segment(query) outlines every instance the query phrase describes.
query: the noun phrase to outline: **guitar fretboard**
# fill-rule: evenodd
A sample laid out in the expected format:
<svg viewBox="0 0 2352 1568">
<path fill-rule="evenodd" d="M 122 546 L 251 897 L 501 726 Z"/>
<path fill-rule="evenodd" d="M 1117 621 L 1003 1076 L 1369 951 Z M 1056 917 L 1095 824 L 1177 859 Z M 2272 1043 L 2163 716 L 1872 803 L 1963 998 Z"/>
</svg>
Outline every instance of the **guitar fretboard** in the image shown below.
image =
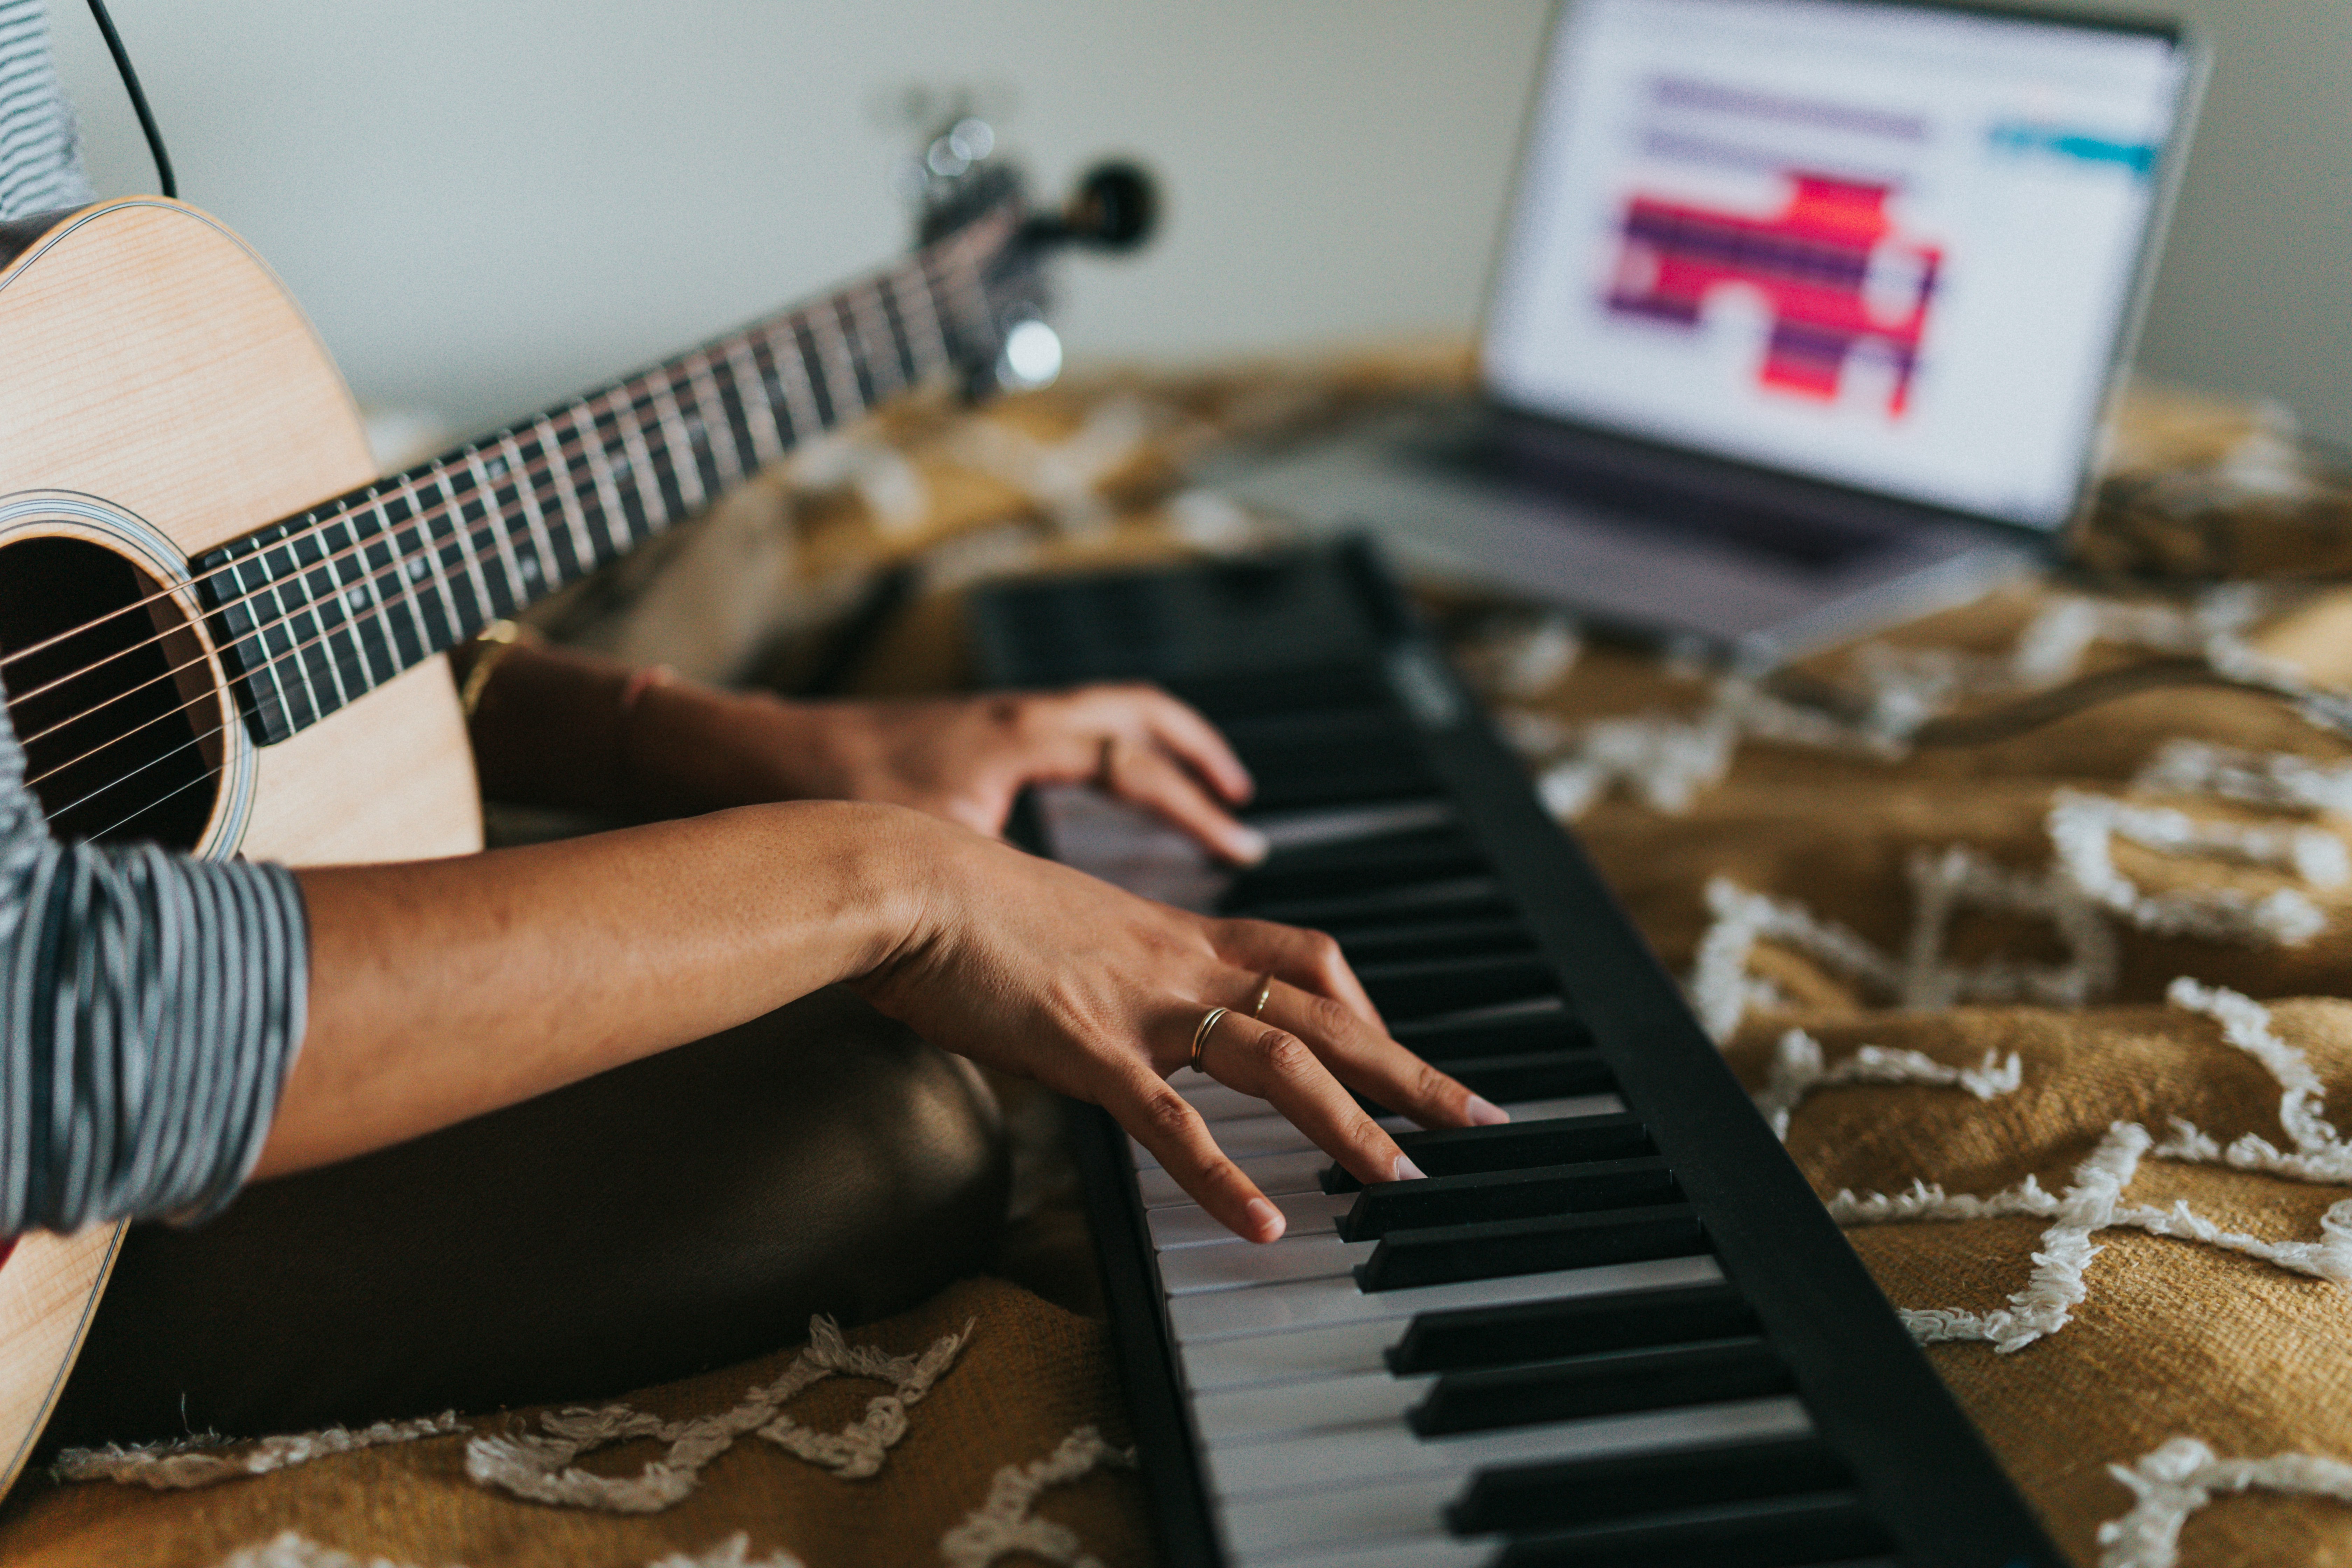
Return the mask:
<svg viewBox="0 0 2352 1568">
<path fill-rule="evenodd" d="M 194 563 L 194 582 L 250 732 L 259 745 L 281 741 L 519 608 L 633 549 L 794 446 L 925 380 L 994 352 L 982 268 L 1011 230 L 1010 214 L 971 224 L 892 268 L 814 303 L 789 310 L 233 542 Z"/>
</svg>

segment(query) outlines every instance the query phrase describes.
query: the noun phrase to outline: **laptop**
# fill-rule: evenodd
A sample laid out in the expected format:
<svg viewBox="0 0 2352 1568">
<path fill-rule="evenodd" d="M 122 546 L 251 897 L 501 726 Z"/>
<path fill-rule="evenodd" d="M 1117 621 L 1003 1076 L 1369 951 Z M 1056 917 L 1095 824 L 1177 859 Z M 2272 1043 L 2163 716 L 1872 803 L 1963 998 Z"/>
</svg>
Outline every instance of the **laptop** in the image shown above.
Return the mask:
<svg viewBox="0 0 2352 1568">
<path fill-rule="evenodd" d="M 1232 459 L 1198 476 L 1232 497 L 1328 528 L 1368 528 L 1416 573 L 1511 590 L 1652 637 L 1702 639 L 1765 665 L 1876 624 L 1969 598 L 2054 552 L 2088 495 L 2107 401 L 2130 349 L 2205 75 L 2202 53 L 2176 25 L 1919 0 L 1572 0 L 1555 17 L 1482 327 L 1476 397 L 1390 418 L 1274 456 Z"/>
</svg>

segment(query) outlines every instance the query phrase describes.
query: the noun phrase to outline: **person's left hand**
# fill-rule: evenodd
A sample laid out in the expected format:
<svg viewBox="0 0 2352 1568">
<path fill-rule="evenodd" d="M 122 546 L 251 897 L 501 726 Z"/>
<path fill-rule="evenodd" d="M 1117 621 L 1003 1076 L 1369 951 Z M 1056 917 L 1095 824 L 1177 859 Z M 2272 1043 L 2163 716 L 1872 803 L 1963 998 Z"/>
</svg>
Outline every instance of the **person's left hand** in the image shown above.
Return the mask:
<svg viewBox="0 0 2352 1568">
<path fill-rule="evenodd" d="M 1158 814 L 1227 860 L 1252 863 L 1265 855 L 1265 839 L 1230 813 L 1252 794 L 1252 780 L 1223 738 L 1194 710 L 1150 685 L 1090 685 L 1065 691 L 909 701 L 792 703 L 754 696 L 731 699 L 725 724 L 706 729 L 707 743 L 724 747 L 727 759 L 706 757 L 698 772 L 719 763 L 737 799 L 837 798 L 902 805 L 1000 837 L 1017 795 L 1025 785 L 1084 782 Z"/>
</svg>

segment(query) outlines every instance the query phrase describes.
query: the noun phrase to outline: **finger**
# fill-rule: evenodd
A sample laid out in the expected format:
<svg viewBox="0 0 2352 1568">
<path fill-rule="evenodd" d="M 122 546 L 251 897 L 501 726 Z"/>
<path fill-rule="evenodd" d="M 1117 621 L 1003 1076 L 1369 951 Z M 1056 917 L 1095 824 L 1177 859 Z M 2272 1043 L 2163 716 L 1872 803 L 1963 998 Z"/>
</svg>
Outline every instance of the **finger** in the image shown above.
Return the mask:
<svg viewBox="0 0 2352 1568">
<path fill-rule="evenodd" d="M 1217 922 L 1211 937 L 1221 957 L 1234 966 L 1269 974 L 1298 989 L 1333 999 L 1384 1032 L 1384 1022 L 1334 939 L 1324 933 L 1261 921 L 1234 918 Z"/>
<path fill-rule="evenodd" d="M 1423 1175 L 1386 1131 L 1371 1120 L 1301 1037 L 1271 1025 L 1230 1013 L 1202 1043 L 1201 1062 L 1210 1075 L 1239 1090 L 1261 1097 L 1359 1180 L 1372 1184 L 1415 1178 Z"/>
<path fill-rule="evenodd" d="M 1162 1079 L 1145 1072 L 1123 1079 L 1101 1102 L 1127 1131 L 1152 1153 L 1181 1188 L 1241 1238 L 1265 1244 L 1279 1238 L 1287 1225 L 1280 1211 L 1219 1147 L 1198 1112 Z"/>
<path fill-rule="evenodd" d="M 1306 992 L 1276 980 L 1270 988 L 1259 1019 L 1307 1039 L 1327 1068 L 1342 1085 L 1427 1128 L 1500 1124 L 1510 1121 L 1507 1113 L 1331 998 Z"/>
<path fill-rule="evenodd" d="M 1141 715 L 1158 743 L 1210 781 L 1225 800 L 1238 805 L 1246 801 L 1255 792 L 1254 781 L 1224 736 L 1199 711 L 1159 689 L 1146 689 L 1142 694 Z"/>
<path fill-rule="evenodd" d="M 1139 685 L 1105 685 L 1082 689 L 1072 695 L 1076 721 L 1102 732 L 1118 732 L 1143 744 L 1159 747 L 1198 773 L 1226 801 L 1236 804 L 1247 800 L 1255 789 L 1250 775 L 1222 734 L 1196 710 L 1157 688 Z"/>
<path fill-rule="evenodd" d="M 1114 795 L 1152 810 L 1225 859 L 1239 864 L 1254 864 L 1265 857 L 1266 844 L 1263 835 L 1234 819 L 1206 793 L 1193 776 L 1160 752 L 1117 746 L 1111 752 L 1103 785 Z"/>
</svg>

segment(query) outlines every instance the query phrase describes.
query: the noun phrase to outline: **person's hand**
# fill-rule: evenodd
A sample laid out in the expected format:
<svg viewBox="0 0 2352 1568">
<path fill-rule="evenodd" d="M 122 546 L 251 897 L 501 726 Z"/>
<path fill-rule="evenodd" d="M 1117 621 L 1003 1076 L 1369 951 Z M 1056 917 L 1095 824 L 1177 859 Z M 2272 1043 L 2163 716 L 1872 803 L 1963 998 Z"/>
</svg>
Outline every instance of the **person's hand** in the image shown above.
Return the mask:
<svg viewBox="0 0 2352 1568">
<path fill-rule="evenodd" d="M 992 836 L 1001 835 L 1019 791 L 1036 783 L 1085 783 L 1158 814 L 1227 860 L 1247 863 L 1263 858 L 1265 840 L 1229 812 L 1252 794 L 1250 776 L 1220 734 L 1202 715 L 1163 691 L 1146 685 L 1093 685 L 1066 691 L 896 702 L 785 703 L 760 698 L 737 699 L 733 719 L 710 742 L 733 748 L 744 798 L 838 798 L 907 805 Z"/>
<path fill-rule="evenodd" d="M 1213 1078 L 1268 1102 L 1360 1180 L 1380 1183 L 1421 1174 L 1348 1091 L 1360 1090 L 1426 1126 L 1458 1126 L 1507 1121 L 1503 1113 L 1393 1041 L 1330 937 L 1259 921 L 1206 918 L 1140 899 L 1078 872 L 953 827 L 936 826 L 913 837 L 921 907 L 904 940 L 856 984 L 874 1005 L 941 1047 L 1104 1107 L 1214 1216 L 1247 1240 L 1272 1241 L 1283 1233 L 1281 1213 L 1218 1147 L 1209 1127 L 1165 1079 L 1189 1061 L 1195 1030 L 1211 1007 L 1231 1009 L 1202 1043 L 1201 1067 Z M 1274 980 L 1262 1016 L 1249 1014 L 1266 976 Z"/>
</svg>

